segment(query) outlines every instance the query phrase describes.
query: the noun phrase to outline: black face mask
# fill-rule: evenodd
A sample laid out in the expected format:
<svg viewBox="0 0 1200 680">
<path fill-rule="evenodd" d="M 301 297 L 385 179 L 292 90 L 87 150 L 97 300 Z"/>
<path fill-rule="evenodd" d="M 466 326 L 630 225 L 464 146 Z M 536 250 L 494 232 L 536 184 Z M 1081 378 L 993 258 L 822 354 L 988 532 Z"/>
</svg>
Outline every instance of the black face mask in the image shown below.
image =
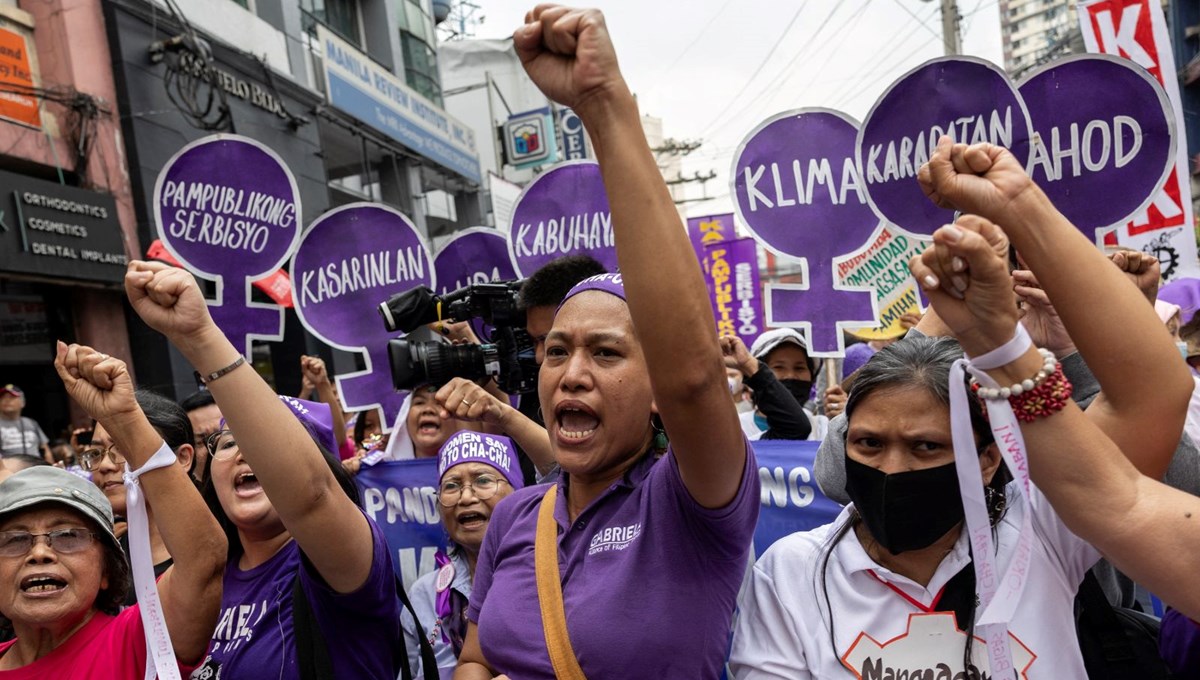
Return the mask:
<svg viewBox="0 0 1200 680">
<path fill-rule="evenodd" d="M 792 379 L 780 379 L 779 381 L 794 397 L 802 407 L 808 401 L 811 393 L 812 382 L 808 380 Z"/>
<path fill-rule="evenodd" d="M 951 463 L 936 468 L 889 474 L 846 456 L 847 483 L 846 490 L 874 539 L 893 554 L 926 548 L 944 535 L 965 517 L 955 464 Z"/>
</svg>

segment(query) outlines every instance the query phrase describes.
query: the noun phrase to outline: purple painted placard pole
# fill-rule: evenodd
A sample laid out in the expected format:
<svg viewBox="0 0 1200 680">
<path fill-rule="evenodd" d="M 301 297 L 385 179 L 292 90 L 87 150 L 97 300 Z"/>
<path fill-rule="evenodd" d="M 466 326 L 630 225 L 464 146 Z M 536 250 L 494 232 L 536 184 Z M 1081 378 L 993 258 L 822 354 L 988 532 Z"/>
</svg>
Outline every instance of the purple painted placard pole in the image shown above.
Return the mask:
<svg viewBox="0 0 1200 680">
<path fill-rule="evenodd" d="M 291 263 L 296 310 L 304 327 L 329 345 L 348 351 L 365 353 L 365 371 L 336 376 L 342 401 L 347 410 L 382 408 L 384 429 L 390 431 L 399 424 L 395 420 L 405 394 L 394 391 L 386 342 L 395 335 L 386 330 L 377 311 L 378 305 L 393 295 L 423 285 L 435 288 L 435 274 L 428 246 L 409 219 L 392 208 L 380 204 L 358 203 L 334 209 L 318 218 L 303 236 Z"/>
<path fill-rule="evenodd" d="M 568 255 L 585 254 L 594 257 L 609 271 L 616 271 L 617 261 L 610 209 L 598 164 L 592 161 L 572 161 L 558 164 L 540 175 L 524 188 L 514 207 L 512 225 L 508 235 L 510 252 L 520 275 L 527 277 L 552 260 Z"/>
<path fill-rule="evenodd" d="M 804 259 L 805 284 L 771 284 L 767 286 L 766 323 L 775 326 L 793 326 L 807 333 L 811 356 L 841 356 L 844 352 L 843 328 L 875 325 L 877 316 L 873 291 L 867 288 L 849 288 L 837 282 L 831 265 L 836 255 L 856 250 L 871 234 L 879 221 L 869 206 L 853 159 L 857 124 L 845 114 L 827 109 L 811 108 L 786 112 L 765 120 L 744 139 L 735 156 L 732 175 L 732 190 L 736 212 L 758 241 L 781 256 Z"/>
<path fill-rule="evenodd" d="M 1028 171 L 1057 208 L 1098 246 L 1103 233 L 1147 207 L 1166 180 L 1175 160 L 1175 122 L 1168 98 L 1158 81 L 1129 60 L 1101 54 L 1086 54 L 1061 59 L 1028 75 L 1018 90 L 1026 103 L 1035 131 Z"/>
<path fill-rule="evenodd" d="M 220 133 L 188 144 L 169 160 L 157 178 L 154 197 L 154 216 L 157 233 L 167 250 L 194 275 L 216 281 L 217 300 L 208 302 L 214 321 L 237 349 L 250 358 L 252 339 L 279 340 L 283 338 L 283 309 L 276 305 L 251 302 L 252 280 L 274 273 L 287 259 L 300 235 L 301 211 L 299 192 L 294 178 L 277 154 L 253 139 Z"/>
</svg>

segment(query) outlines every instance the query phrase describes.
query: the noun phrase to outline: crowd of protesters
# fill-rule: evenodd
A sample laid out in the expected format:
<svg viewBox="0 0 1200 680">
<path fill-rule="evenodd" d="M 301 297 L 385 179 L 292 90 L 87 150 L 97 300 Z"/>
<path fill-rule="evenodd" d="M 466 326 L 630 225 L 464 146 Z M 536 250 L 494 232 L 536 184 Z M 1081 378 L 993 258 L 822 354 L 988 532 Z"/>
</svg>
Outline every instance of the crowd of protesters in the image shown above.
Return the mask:
<svg viewBox="0 0 1200 680">
<path fill-rule="evenodd" d="M 1067 221 L 1004 148 L 942 140 L 917 177 L 930 201 L 962 212 L 909 267 L 932 304 L 924 316 L 905 319 L 905 337 L 856 345 L 835 377 L 813 359 L 800 332 L 768 330 L 750 344 L 717 334 L 699 265 L 650 149 L 600 12 L 539 5 L 514 34 L 514 46 L 530 78 L 551 98 L 574 109 L 589 130 L 609 198 L 620 272 L 580 256 L 554 261 L 528 279 L 519 295 L 539 366 L 538 391 L 515 402 L 491 381 L 459 378 L 410 390 L 388 433 L 380 411 L 345 412 L 322 359 L 301 357 L 301 397 L 278 396 L 216 327 L 197 282 L 183 269 L 135 260 L 124 283 L 133 312 L 172 343 L 197 371 L 203 388 L 178 403 L 134 386 L 124 363 L 96 348 L 58 343 L 54 365 L 68 393 L 92 422 L 53 442 L 23 411 L 27 394 L 12 384 L 0 388 L 0 612 L 8 640 L 0 644 L 0 678 L 457 678 L 972 678 L 1197 677 L 1200 666 L 1200 596 L 1189 571 L 1200 563 L 1200 319 L 1200 286 L 1184 281 L 1160 288 L 1158 262 L 1138 252 L 1102 253 Z M 404 590 L 382 530 L 361 507 L 354 476 L 378 462 L 424 458 L 437 461 L 436 500 L 446 538 L 433 570 Z M 822 491 L 845 506 L 832 524 L 781 538 L 755 561 L 751 548 L 762 496 L 752 440 L 820 441 L 814 472 Z M 429 330 L 449 343 L 479 342 L 469 325 L 436 323 Z M 1151 615 L 1151 593 L 1170 607 L 1162 621 Z"/>
</svg>

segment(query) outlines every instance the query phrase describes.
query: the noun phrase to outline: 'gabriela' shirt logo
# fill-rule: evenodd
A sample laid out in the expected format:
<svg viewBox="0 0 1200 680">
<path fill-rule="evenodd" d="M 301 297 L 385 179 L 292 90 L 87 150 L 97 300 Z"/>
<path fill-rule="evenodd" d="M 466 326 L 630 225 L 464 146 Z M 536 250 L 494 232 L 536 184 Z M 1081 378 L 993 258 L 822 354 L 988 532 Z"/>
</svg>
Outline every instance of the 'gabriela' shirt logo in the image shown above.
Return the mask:
<svg viewBox="0 0 1200 680">
<path fill-rule="evenodd" d="M 588 553 L 590 555 L 603 552 L 624 550 L 635 540 L 640 536 L 642 528 L 641 522 L 623 527 L 609 527 L 602 530 L 595 535 L 591 542 Z"/>
</svg>

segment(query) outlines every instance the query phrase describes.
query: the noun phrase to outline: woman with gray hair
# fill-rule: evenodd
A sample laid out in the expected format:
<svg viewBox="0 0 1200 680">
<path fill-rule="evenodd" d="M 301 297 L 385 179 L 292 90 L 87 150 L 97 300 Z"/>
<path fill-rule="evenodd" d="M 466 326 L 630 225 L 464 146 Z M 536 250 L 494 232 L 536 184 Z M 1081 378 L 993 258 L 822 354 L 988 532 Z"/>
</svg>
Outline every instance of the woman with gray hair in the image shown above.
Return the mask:
<svg viewBox="0 0 1200 680">
<path fill-rule="evenodd" d="M 55 366 L 71 397 L 102 425 L 122 451 L 137 480 L 130 484 L 158 507 L 157 528 L 176 562 L 155 584 L 149 580 L 143 587 L 157 590 L 158 597 L 121 611 L 121 605 L 131 584 L 125 557 L 114 534 L 111 504 L 94 484 L 62 469 L 40 466 L 21 471 L 0 484 L 0 613 L 11 622 L 17 639 L 0 645 L 0 678 L 144 678 L 147 664 L 153 662 L 160 678 L 186 677 L 204 655 L 219 607 L 225 538 L 173 452 L 139 409 L 125 363 L 85 347 L 59 343 Z"/>
</svg>

